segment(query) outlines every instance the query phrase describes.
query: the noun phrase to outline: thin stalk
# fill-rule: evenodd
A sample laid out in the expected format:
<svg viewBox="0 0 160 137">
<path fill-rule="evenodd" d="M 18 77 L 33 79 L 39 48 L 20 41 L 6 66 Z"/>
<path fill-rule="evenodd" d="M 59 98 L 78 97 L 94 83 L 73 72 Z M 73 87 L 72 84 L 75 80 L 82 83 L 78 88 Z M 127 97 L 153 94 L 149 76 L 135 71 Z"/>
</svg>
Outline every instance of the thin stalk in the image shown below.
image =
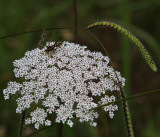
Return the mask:
<svg viewBox="0 0 160 137">
<path fill-rule="evenodd" d="M 128 135 L 130 137 L 134 137 L 134 133 L 133 129 L 132 122 L 129 110 L 128 103 L 126 100 L 123 100 L 122 103 L 122 105 L 124 113 L 126 123 Z M 125 92 L 123 87 L 121 83 L 119 83 L 120 91 L 121 98 L 124 99 L 126 98 Z"/>
<path fill-rule="evenodd" d="M 4 36 L 0 36 L 0 39 L 3 39 L 16 36 L 30 33 L 39 32 L 43 31 L 44 29 L 40 29 L 38 30 L 33 30 L 24 32 L 16 33 Z M 54 28 L 46 28 L 45 30 L 49 30 L 62 29 L 75 29 L 71 27 L 56 27 Z"/>
<path fill-rule="evenodd" d="M 38 48 L 41 49 L 43 45 L 45 39 L 46 33 L 46 29 L 43 29 L 43 30 L 39 44 Z"/>
<path fill-rule="evenodd" d="M 134 134 L 132 124 L 131 118 L 129 110 L 128 104 L 126 100 L 123 100 L 122 103 L 123 108 L 125 117 L 126 125 L 127 125 L 127 129 L 129 137 L 134 137 Z M 125 92 L 123 87 L 121 85 L 120 91 L 122 99 L 125 99 L 126 97 Z"/>
<path fill-rule="evenodd" d="M 74 29 L 75 33 L 74 31 L 75 41 L 77 40 L 77 34 L 78 22 L 77 9 L 77 7 L 76 0 L 73 0 L 74 14 Z"/>
<path fill-rule="evenodd" d="M 160 89 L 155 89 L 157 90 L 154 90 L 146 92 L 141 93 L 128 97 L 122 99 L 116 100 L 118 101 L 111 102 L 106 104 L 100 105 L 97 107 L 90 109 L 91 110 L 99 109 L 99 108 L 113 104 L 119 103 L 123 101 L 129 100 L 139 97 L 145 96 L 156 93 L 160 93 Z"/>
<path fill-rule="evenodd" d="M 125 90 L 121 85 L 120 91 L 122 99 L 125 98 L 126 98 L 125 91 L 127 91 L 127 95 L 130 95 L 131 93 L 131 47 L 128 45 L 130 44 L 128 40 L 128 39 L 123 38 L 122 43 L 122 53 L 123 69 L 122 67 L 123 72 L 122 73 L 126 79 L 126 83 Z M 125 99 L 124 101 L 122 101 L 123 110 L 124 112 L 125 118 L 128 134 L 129 137 L 134 137 L 134 134 L 132 124 L 131 118 L 129 110 L 128 103 Z M 129 28 L 129 25 L 131 21 L 131 9 L 130 0 L 126 0 L 128 1 L 124 4 L 123 4 L 121 8 L 122 8 L 122 12 L 124 13 L 122 16 L 122 18 L 127 26 L 125 27 Z M 126 9 L 126 5 L 127 7 L 127 12 Z"/>
<path fill-rule="evenodd" d="M 59 123 L 57 126 L 57 137 L 62 137 L 62 133 L 63 123 Z"/>
<path fill-rule="evenodd" d="M 132 68 L 131 63 L 131 47 L 129 42 L 128 39 L 124 38 L 122 38 L 122 43 L 121 41 L 122 49 L 122 73 L 123 75 L 126 79 L 126 86 L 123 88 L 127 91 L 127 95 L 130 95 L 131 93 L 131 66 Z M 120 7 L 121 12 L 123 13 L 121 17 L 125 25 L 125 26 L 128 30 L 130 29 L 131 19 L 131 7 L 130 0 L 127 0 L 125 4 L 124 2 Z M 127 11 L 126 9 L 127 7 Z"/>
<path fill-rule="evenodd" d="M 19 137 L 22 137 L 23 133 L 23 130 L 25 121 L 25 117 L 27 109 L 26 111 L 25 109 L 22 113 L 22 115 L 20 124 Z"/>
</svg>

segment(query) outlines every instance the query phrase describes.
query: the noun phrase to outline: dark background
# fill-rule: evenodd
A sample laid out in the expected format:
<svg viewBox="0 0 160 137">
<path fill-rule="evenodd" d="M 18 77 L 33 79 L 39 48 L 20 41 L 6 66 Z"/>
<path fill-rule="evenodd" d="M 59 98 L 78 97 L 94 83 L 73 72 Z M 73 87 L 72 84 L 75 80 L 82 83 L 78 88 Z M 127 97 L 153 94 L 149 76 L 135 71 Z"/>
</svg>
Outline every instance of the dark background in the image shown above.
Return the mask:
<svg viewBox="0 0 160 137">
<path fill-rule="evenodd" d="M 88 25 L 97 21 L 106 21 L 104 20 L 112 21 L 121 25 L 128 29 L 140 39 L 151 54 L 159 69 L 160 60 L 160 0 L 81 0 L 77 1 L 77 8 L 78 26 L 85 29 Z M 46 28 L 59 27 L 74 27 L 74 15 L 73 0 L 41 0 L 37 1 L 29 0 L 25 1 L 17 0 L 10 0 L 8 1 L 0 0 L 0 36 L 3 36 L 15 33 Z M 156 73 L 151 70 L 146 63 L 143 58 L 133 44 L 125 37 L 120 33 L 110 28 L 99 28 L 94 30 L 95 33 L 104 45 L 108 52 L 116 70 L 120 71 L 127 80 L 125 88 L 127 96 L 128 96 L 160 88 L 160 75 L 159 70 Z M 3 89 L 6 88 L 8 82 L 16 80 L 13 73 L 13 61 L 22 57 L 27 50 L 31 50 L 37 47 L 40 40 L 41 32 L 32 33 L 1 39 L 0 40 L 0 119 L 0 137 L 17 137 L 20 123 L 20 115 L 15 112 L 17 106 L 16 101 L 16 97 L 9 100 L 5 101 L 3 97 Z M 142 97 L 140 97 L 129 101 L 130 110 L 136 137 L 160 137 L 160 111 L 159 107 L 160 103 L 160 93 Z M 119 105 L 119 111 L 115 112 L 115 116 L 113 120 L 110 119 L 107 114 L 101 111 L 99 118 L 97 119 L 98 125 L 96 128 L 90 126 L 86 123 L 82 124 L 76 121 L 76 119 L 73 129 L 66 125 L 63 128 L 63 137 L 114 137 L 127 137 L 127 132 L 120 102 Z M 100 51 L 105 54 L 102 48 L 93 37 L 92 37 L 85 31 L 78 30 L 78 37 L 76 42 L 83 45 L 87 45 L 90 50 Z M 63 40 L 74 41 L 74 31 L 65 29 L 63 30 L 52 30 L 52 40 L 54 41 L 59 37 L 63 37 Z M 53 126 L 33 136 L 46 137 L 51 137 L 56 136 L 56 126 Z M 36 131 L 32 126 L 28 126 L 25 131 L 25 136 L 35 131 Z M 48 32 L 45 40 L 48 41 Z"/>
</svg>

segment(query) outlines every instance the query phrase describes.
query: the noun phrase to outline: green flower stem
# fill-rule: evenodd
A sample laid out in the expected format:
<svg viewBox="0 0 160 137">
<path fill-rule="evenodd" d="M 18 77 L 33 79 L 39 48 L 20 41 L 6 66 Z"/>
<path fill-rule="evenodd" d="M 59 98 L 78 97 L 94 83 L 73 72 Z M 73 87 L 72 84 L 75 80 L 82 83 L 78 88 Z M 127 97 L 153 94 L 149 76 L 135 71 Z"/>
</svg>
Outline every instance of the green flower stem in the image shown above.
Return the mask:
<svg viewBox="0 0 160 137">
<path fill-rule="evenodd" d="M 73 7 L 74 11 L 74 32 L 75 42 L 77 39 L 77 34 L 78 22 L 77 9 L 77 7 L 76 0 L 73 0 L 73 5 L 74 9 Z"/>
<path fill-rule="evenodd" d="M 140 42 L 136 36 L 135 36 L 130 32 L 126 29 L 117 24 L 112 22 L 105 21 L 103 22 L 97 22 L 92 24 L 87 27 L 87 29 L 91 29 L 95 27 L 102 26 L 109 27 L 113 28 L 122 33 L 126 36 L 128 37 L 128 39 L 132 41 L 136 46 L 137 47 L 144 58 L 145 60 L 148 64 L 152 70 L 156 72 L 157 70 L 157 68 L 149 53 L 145 48 L 141 42 Z"/>
<path fill-rule="evenodd" d="M 24 110 L 22 113 L 21 121 L 20 124 L 19 137 L 22 137 L 23 133 L 23 130 L 25 121 L 26 111 L 28 110 Z"/>
<path fill-rule="evenodd" d="M 59 123 L 57 126 L 57 137 L 62 137 L 62 133 L 63 123 Z"/>
</svg>

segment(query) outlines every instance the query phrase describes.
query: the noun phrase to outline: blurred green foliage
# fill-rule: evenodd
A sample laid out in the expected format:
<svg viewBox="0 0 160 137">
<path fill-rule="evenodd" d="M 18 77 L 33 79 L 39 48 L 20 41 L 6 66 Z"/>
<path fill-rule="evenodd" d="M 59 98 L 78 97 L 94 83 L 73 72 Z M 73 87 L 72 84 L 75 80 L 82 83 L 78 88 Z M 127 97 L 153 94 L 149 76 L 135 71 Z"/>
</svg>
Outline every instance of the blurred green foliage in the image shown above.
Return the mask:
<svg viewBox="0 0 160 137">
<path fill-rule="evenodd" d="M 159 0 L 99 0 L 77 0 L 78 26 L 84 28 L 90 24 L 99 21 L 109 20 L 118 23 L 127 28 L 137 36 L 144 44 L 153 57 L 159 69 L 160 59 L 160 4 Z M 46 28 L 59 27 L 74 27 L 73 0 L 50 0 L 46 1 L 42 0 L 36 1 L 26 0 L 28 1 L 12 0 L 8 1 L 0 0 L 0 36 L 3 36 L 15 33 Z M 109 29 L 95 29 L 96 34 L 105 46 L 113 62 L 115 68 L 123 73 L 127 81 L 126 89 L 127 95 L 131 95 L 142 92 L 160 88 L 160 73 L 152 72 L 135 48 L 126 49 L 132 44 L 129 42 L 125 42 L 126 38 L 113 30 Z M 20 118 L 20 114 L 16 114 L 15 110 L 17 106 L 16 103 L 16 97 L 9 100 L 5 101 L 3 97 L 3 89 L 6 88 L 8 82 L 16 80 L 13 73 L 13 67 L 12 63 L 15 59 L 19 59 L 24 55 L 25 51 L 30 50 L 37 47 L 41 36 L 41 32 L 37 32 L 8 38 L 4 39 L 0 39 L 0 109 L 0 137 L 17 137 L 19 129 Z M 159 108 L 160 102 L 158 94 L 139 98 L 129 101 L 134 130 L 136 137 L 156 137 L 160 136 L 160 112 Z M 63 137 L 90 137 L 88 136 L 96 137 L 123 137 L 127 136 L 127 132 L 122 109 L 119 103 L 119 111 L 115 114 L 115 118 L 111 121 L 104 112 L 101 112 L 100 116 L 97 121 L 99 125 L 95 128 L 91 127 L 87 124 L 81 124 L 77 121 L 72 129 L 65 125 L 63 129 Z M 89 50 L 96 50 L 105 53 L 103 50 L 93 37 L 90 36 L 87 32 L 78 30 L 78 43 L 85 45 L 88 45 Z M 62 36 L 64 40 L 74 41 L 74 30 L 53 30 L 53 40 L 55 40 L 59 37 Z M 35 135 L 41 137 L 45 136 L 47 137 L 56 136 L 56 126 L 53 126 Z M 35 131 L 34 127 L 30 126 L 25 129 L 25 134 L 29 134 Z M 48 41 L 48 35 L 45 40 Z"/>
</svg>

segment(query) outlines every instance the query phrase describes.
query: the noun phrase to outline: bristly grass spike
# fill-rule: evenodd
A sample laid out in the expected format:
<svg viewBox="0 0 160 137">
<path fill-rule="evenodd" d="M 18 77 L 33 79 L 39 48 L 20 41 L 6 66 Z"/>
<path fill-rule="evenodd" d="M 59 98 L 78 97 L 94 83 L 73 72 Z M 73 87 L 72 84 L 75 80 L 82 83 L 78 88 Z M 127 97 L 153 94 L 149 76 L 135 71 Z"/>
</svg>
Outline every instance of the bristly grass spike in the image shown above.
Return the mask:
<svg viewBox="0 0 160 137">
<path fill-rule="evenodd" d="M 139 50 L 141 54 L 144 58 L 145 60 L 148 64 L 152 70 L 156 72 L 157 70 L 156 64 L 154 62 L 149 53 L 144 46 L 139 40 L 136 36 L 134 36 L 131 32 L 117 24 L 112 22 L 107 21 L 103 21 L 101 22 L 97 22 L 92 24 L 87 27 L 87 29 L 91 29 L 95 27 L 101 26 L 110 27 L 115 29 L 122 33 L 130 39 L 128 40 L 131 40 L 136 46 Z"/>
</svg>

